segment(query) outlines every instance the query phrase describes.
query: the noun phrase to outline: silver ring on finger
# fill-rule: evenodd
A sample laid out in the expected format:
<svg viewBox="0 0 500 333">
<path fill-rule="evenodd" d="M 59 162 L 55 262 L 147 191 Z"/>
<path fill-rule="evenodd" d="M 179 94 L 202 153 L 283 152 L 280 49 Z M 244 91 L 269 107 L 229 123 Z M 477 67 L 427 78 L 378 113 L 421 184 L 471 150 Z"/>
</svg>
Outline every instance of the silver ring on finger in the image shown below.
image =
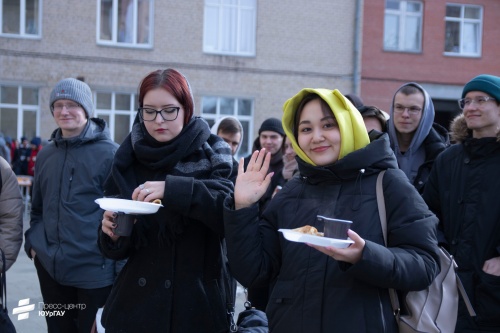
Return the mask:
<svg viewBox="0 0 500 333">
<path fill-rule="evenodd" d="M 145 189 L 145 190 L 149 195 L 150 191 L 149 189 Z"/>
<path fill-rule="evenodd" d="M 144 189 L 144 184 L 140 184 L 139 187 L 141 190 Z"/>
</svg>

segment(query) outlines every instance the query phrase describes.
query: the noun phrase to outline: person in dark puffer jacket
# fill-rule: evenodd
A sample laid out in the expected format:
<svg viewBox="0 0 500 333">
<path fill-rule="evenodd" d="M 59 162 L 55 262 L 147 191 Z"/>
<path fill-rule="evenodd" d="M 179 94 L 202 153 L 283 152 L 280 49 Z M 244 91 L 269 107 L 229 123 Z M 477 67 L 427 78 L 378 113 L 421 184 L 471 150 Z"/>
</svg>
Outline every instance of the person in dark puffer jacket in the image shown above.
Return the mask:
<svg viewBox="0 0 500 333">
<path fill-rule="evenodd" d="M 457 142 L 439 156 L 435 162 L 425 189 L 423 197 L 431 209 L 440 219 L 438 234 L 440 242 L 453 255 L 458 267 L 458 274 L 472 303 L 477 315 L 471 318 L 462 299 L 460 299 L 456 332 L 463 333 L 488 332 L 500 332 L 500 207 L 497 196 L 500 189 L 499 167 L 500 163 L 500 77 L 482 74 L 474 78 L 465 85 L 459 103 L 464 112 L 454 119 L 450 128 L 452 140 Z"/>
<path fill-rule="evenodd" d="M 226 200 L 224 207 L 224 219 L 229 261 L 232 272 L 245 288 L 266 281 L 274 281 L 266 310 L 270 331 L 275 333 L 302 332 L 339 332 L 348 333 L 371 332 L 399 332 L 387 289 L 410 290 L 421 290 L 429 286 L 439 271 L 436 229 L 438 221 L 403 172 L 399 170 L 386 133 L 371 131 L 371 141 L 359 111 L 337 90 L 305 88 L 284 104 L 283 127 L 297 154 L 300 175 L 289 180 L 270 202 L 260 219 L 257 202 L 271 182 L 271 175 L 267 173 L 271 157 L 265 150 L 255 152 L 246 170 L 240 167 L 233 197 Z M 282 236 L 279 229 L 295 229 L 309 224 L 322 231 L 323 227 L 318 215 L 354 221 L 347 235 L 354 242 L 348 248 L 324 247 L 289 241 Z M 387 217 L 388 248 L 385 244 L 377 206 L 376 183 L 379 172 L 386 170 L 383 181 Z"/>
</svg>

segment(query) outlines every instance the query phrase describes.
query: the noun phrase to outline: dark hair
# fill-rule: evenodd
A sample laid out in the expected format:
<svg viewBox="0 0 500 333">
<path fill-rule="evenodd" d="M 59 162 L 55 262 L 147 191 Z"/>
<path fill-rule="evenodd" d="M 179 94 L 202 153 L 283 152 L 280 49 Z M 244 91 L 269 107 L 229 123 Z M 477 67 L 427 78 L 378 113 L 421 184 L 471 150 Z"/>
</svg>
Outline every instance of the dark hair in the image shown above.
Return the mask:
<svg viewBox="0 0 500 333">
<path fill-rule="evenodd" d="M 143 107 L 144 95 L 151 90 L 158 88 L 162 88 L 171 94 L 182 106 L 184 110 L 184 125 L 186 125 L 192 117 L 194 112 L 194 102 L 192 92 L 189 83 L 184 75 L 174 69 L 169 68 L 164 70 L 157 70 L 147 75 L 141 82 L 139 86 L 139 93 L 138 102 L 140 107 Z"/>
<path fill-rule="evenodd" d="M 231 117 L 225 117 L 220 123 L 217 129 L 217 135 L 219 132 L 231 134 L 241 133 L 242 129 L 240 123 L 235 118 Z"/>
<path fill-rule="evenodd" d="M 383 111 L 378 108 L 374 106 L 368 106 L 364 105 L 358 109 L 360 113 L 363 118 L 368 118 L 373 117 L 377 119 L 380 122 L 383 133 L 387 131 L 387 121 L 384 115 L 383 116 Z"/>
<path fill-rule="evenodd" d="M 300 116 L 306 104 L 314 100 L 319 99 L 322 111 L 325 116 L 328 115 L 332 115 L 334 118 L 334 115 L 330 107 L 327 102 L 323 100 L 320 96 L 314 93 L 310 93 L 304 97 L 300 103 L 294 116 L 294 123 L 293 134 L 296 141 L 298 141 L 298 129 L 300 120 Z"/>
<path fill-rule="evenodd" d="M 413 95 L 414 94 L 419 93 L 423 94 L 423 91 L 414 85 L 410 84 L 406 85 L 405 85 L 399 89 L 396 93 L 401 93 L 407 96 L 409 95 Z"/>
<path fill-rule="evenodd" d="M 350 100 L 353 105 L 358 109 L 364 105 L 364 103 L 362 99 L 358 96 L 354 94 L 346 94 L 345 97 Z"/>
</svg>

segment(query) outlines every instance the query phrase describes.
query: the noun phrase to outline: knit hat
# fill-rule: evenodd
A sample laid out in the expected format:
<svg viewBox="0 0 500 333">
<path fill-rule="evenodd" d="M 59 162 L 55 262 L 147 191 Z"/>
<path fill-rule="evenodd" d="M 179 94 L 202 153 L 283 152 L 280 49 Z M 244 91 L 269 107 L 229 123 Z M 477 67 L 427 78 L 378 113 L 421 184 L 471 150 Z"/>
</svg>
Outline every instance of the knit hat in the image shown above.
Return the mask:
<svg viewBox="0 0 500 333">
<path fill-rule="evenodd" d="M 279 119 L 275 118 L 268 118 L 262 123 L 260 128 L 258 132 L 259 136 L 263 131 L 272 131 L 278 133 L 282 136 L 284 137 L 285 133 L 282 126 L 282 122 Z"/>
<path fill-rule="evenodd" d="M 463 99 L 467 93 L 471 91 L 479 91 L 484 92 L 495 98 L 497 102 L 500 102 L 500 77 L 486 74 L 481 75 L 477 76 L 467 83 L 464 87 L 462 94 Z"/>
<path fill-rule="evenodd" d="M 92 99 L 92 93 L 90 88 L 85 82 L 72 78 L 67 78 L 58 82 L 52 91 L 50 97 L 50 107 L 52 107 L 55 101 L 62 99 L 66 99 L 71 100 L 81 105 L 85 111 L 88 118 L 92 117 L 94 112 L 94 107 Z"/>
</svg>

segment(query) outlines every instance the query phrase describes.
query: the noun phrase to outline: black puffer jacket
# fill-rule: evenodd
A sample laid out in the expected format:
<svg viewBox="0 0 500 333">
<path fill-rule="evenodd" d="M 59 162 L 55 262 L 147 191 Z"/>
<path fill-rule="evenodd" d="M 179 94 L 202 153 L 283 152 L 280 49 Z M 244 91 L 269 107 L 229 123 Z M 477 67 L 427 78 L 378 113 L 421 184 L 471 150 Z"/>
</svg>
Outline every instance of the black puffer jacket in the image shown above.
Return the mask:
<svg viewBox="0 0 500 333">
<path fill-rule="evenodd" d="M 433 123 L 432 127 L 429 132 L 427 136 L 424 140 L 422 144 L 425 150 L 425 160 L 423 164 L 419 167 L 417 174 L 413 182 L 413 184 L 419 193 L 423 193 L 425 185 L 428 179 L 433 165 L 435 160 L 439 154 L 449 147 L 450 143 L 448 131 L 443 127 L 437 123 Z"/>
<path fill-rule="evenodd" d="M 490 331 L 500 332 L 500 277 L 484 273 L 482 269 L 484 262 L 489 259 L 500 256 L 500 207 L 497 196 L 500 189 L 499 167 L 500 163 L 500 132 L 493 138 L 473 139 L 467 128 L 464 117 L 460 116 L 451 124 L 452 139 L 457 142 L 439 156 L 435 163 L 424 192 L 424 199 L 440 219 L 439 231 L 440 241 L 446 245 L 458 264 L 459 275 L 478 315 L 474 320 L 478 328 L 469 332 Z M 466 321 L 470 320 L 465 308 L 461 307 L 459 315 Z"/>
<path fill-rule="evenodd" d="M 334 164 L 327 167 L 314 167 L 299 160 L 300 177 L 292 178 L 273 199 L 259 222 L 257 205 L 234 211 L 231 200 L 226 201 L 224 218 L 230 266 L 236 278 L 246 287 L 264 280 L 275 280 L 267 310 L 271 332 L 397 332 L 397 326 L 392 312 L 387 288 L 410 290 L 423 289 L 429 285 L 439 270 L 437 262 L 436 217 L 429 210 L 420 196 L 402 171 L 398 170 L 394 155 L 390 147 L 387 133 L 366 146 L 349 154 Z M 352 229 L 367 241 L 360 261 L 354 265 L 337 261 L 306 245 L 285 240 L 278 229 L 292 229 L 308 224 L 321 228 L 316 221 L 317 214 L 326 215 L 353 221 Z M 378 213 L 376 195 L 376 179 L 379 171 L 387 169 L 383 182 L 388 222 L 388 236 L 389 248 L 385 247 Z"/>
</svg>

